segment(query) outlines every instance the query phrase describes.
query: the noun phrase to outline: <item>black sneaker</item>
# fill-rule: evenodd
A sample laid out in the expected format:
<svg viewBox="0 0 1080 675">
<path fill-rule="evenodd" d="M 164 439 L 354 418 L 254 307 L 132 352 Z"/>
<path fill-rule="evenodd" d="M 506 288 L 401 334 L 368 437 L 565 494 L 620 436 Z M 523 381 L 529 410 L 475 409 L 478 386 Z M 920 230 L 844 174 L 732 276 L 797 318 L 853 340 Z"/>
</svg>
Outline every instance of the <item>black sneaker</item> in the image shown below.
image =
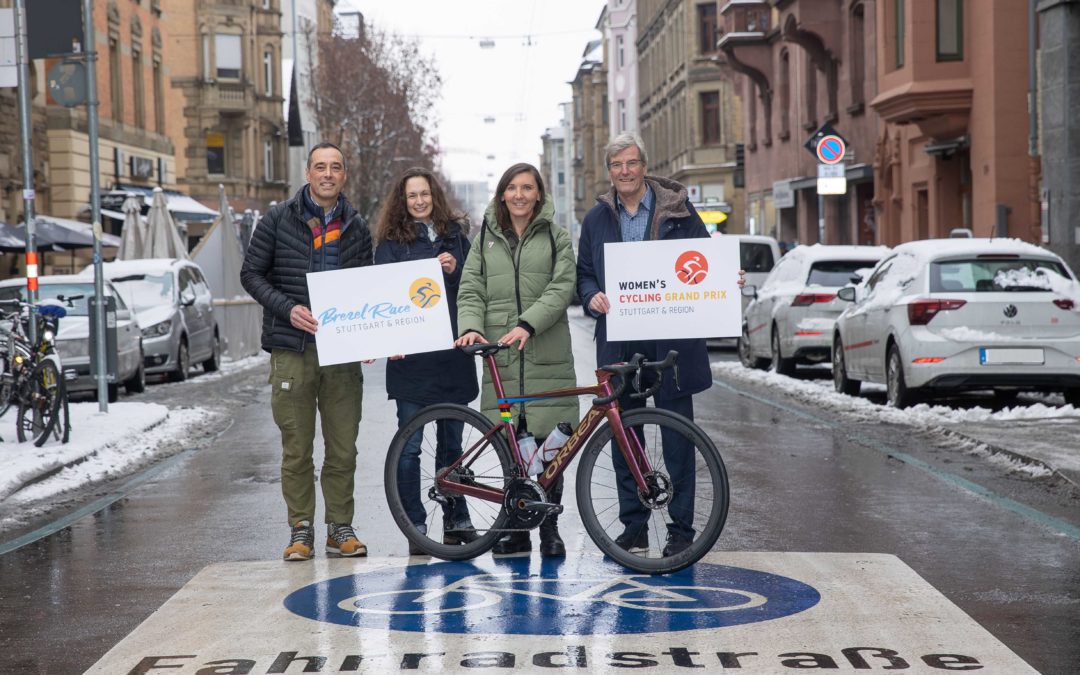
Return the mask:
<svg viewBox="0 0 1080 675">
<path fill-rule="evenodd" d="M 665 545 L 661 553 L 665 557 L 673 556 L 683 552 L 691 545 L 692 540 L 674 532 L 669 531 Z"/>
<path fill-rule="evenodd" d="M 491 550 L 493 555 L 509 555 L 521 553 L 531 552 L 532 548 L 530 535 L 529 531 L 516 531 L 508 534 L 498 540 Z"/>
<path fill-rule="evenodd" d="M 443 544 L 448 545 L 458 545 L 467 544 L 472 542 L 479 538 L 479 535 L 470 521 L 457 526 L 454 526 L 444 520 L 444 527 Z"/>
<path fill-rule="evenodd" d="M 646 525 L 627 526 L 622 534 L 615 538 L 616 545 L 630 553 L 644 553 L 649 550 L 648 535 L 648 529 Z"/>
</svg>

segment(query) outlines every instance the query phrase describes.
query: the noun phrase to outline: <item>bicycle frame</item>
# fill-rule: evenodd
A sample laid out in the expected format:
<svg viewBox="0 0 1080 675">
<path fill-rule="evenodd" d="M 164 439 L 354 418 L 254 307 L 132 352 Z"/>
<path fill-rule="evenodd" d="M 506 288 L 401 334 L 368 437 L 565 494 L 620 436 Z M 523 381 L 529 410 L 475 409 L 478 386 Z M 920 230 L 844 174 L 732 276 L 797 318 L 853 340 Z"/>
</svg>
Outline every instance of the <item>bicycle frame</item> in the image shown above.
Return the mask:
<svg viewBox="0 0 1080 675">
<path fill-rule="evenodd" d="M 496 434 L 505 433 L 520 477 L 526 477 L 529 458 L 522 456 L 513 427 L 511 409 L 514 404 L 547 399 L 590 395 L 600 398 L 611 398 L 614 392 L 610 381 L 614 374 L 602 369 L 596 369 L 597 384 L 586 387 L 566 388 L 513 397 L 506 397 L 493 352 L 482 357 L 491 376 L 502 420 L 475 443 L 464 450 L 461 457 L 451 465 L 439 471 L 436 480 L 438 488 L 501 504 L 504 500 L 505 491 L 483 486 L 465 484 L 445 478 L 459 466 L 468 467 L 481 448 Z M 607 419 L 613 431 L 614 437 L 640 490 L 644 493 L 649 492 L 645 477 L 652 469 L 641 443 L 633 434 L 627 434 L 622 424 L 618 399 L 614 398 L 606 403 L 593 404 L 553 460 L 549 462 L 537 481 L 547 492 L 603 421 Z"/>
</svg>

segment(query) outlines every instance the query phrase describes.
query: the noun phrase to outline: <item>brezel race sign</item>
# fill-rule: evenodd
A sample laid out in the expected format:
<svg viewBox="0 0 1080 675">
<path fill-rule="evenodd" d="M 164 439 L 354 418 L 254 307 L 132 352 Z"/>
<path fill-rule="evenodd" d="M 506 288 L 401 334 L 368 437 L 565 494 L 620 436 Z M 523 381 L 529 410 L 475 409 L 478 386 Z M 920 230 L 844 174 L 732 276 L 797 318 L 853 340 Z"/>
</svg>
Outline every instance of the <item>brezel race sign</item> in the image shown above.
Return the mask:
<svg viewBox="0 0 1080 675">
<path fill-rule="evenodd" d="M 307 274 L 312 313 L 318 324 L 316 339 L 320 366 L 380 358 L 399 354 L 406 355 L 452 348 L 453 338 L 441 267 L 436 259 L 423 260 Z"/>
<path fill-rule="evenodd" d="M 719 337 L 737 337 L 741 331 L 741 298 L 738 287 L 739 249 L 738 239 L 719 236 L 709 238 L 605 244 L 605 288 L 611 307 L 607 317 L 607 336 L 609 340 L 669 339 Z"/>
</svg>

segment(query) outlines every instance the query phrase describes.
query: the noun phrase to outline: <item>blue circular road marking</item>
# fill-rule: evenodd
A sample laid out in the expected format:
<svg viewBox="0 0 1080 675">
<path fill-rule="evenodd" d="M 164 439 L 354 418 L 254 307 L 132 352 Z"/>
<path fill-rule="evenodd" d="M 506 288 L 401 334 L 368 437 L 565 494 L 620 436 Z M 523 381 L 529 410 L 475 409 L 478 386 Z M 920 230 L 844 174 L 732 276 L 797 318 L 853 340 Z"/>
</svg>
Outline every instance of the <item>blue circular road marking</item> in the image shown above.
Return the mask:
<svg viewBox="0 0 1080 675">
<path fill-rule="evenodd" d="M 313 583 L 286 596 L 284 606 L 294 614 L 317 621 L 349 626 L 417 632 L 536 635 L 608 635 L 682 631 L 749 624 L 793 615 L 816 605 L 821 600 L 817 589 L 795 579 L 748 569 L 704 563 L 668 576 L 638 575 L 598 556 L 558 562 L 521 557 L 477 562 L 441 562 L 353 574 Z"/>
</svg>

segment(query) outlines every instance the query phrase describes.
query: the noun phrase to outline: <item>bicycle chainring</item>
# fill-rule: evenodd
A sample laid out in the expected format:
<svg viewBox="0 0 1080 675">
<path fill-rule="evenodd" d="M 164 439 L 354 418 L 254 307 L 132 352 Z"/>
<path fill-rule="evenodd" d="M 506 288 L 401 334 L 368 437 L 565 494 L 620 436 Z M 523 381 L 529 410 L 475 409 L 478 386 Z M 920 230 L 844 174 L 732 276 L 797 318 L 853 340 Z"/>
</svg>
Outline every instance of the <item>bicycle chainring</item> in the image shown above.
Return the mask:
<svg viewBox="0 0 1080 675">
<path fill-rule="evenodd" d="M 671 482 L 669 478 L 666 474 L 658 472 L 651 472 L 644 475 L 645 483 L 649 486 L 649 493 L 643 493 L 639 492 L 638 496 L 643 505 L 652 510 L 659 510 L 665 508 L 669 505 L 673 495 Z"/>
<path fill-rule="evenodd" d="M 546 515 L 546 511 L 522 508 L 521 503 L 529 501 L 549 502 L 547 495 L 541 486 L 533 480 L 525 478 L 512 478 L 505 491 L 504 508 L 508 515 L 507 529 L 532 529 L 540 525 Z"/>
</svg>

